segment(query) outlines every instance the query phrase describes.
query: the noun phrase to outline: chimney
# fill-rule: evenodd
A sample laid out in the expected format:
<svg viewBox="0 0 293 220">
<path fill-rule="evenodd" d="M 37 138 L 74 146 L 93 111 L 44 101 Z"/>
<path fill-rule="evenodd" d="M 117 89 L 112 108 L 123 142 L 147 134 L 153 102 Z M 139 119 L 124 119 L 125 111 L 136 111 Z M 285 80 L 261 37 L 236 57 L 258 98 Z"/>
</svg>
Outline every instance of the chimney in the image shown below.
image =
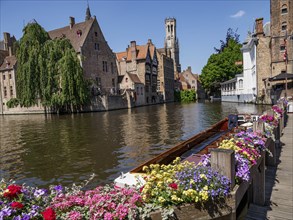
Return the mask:
<svg viewBox="0 0 293 220">
<path fill-rule="evenodd" d="M 137 56 L 136 51 L 136 41 L 132 41 L 130 42 L 131 54 L 132 60 L 136 59 L 136 54 Z"/>
<path fill-rule="evenodd" d="M 70 16 L 69 18 L 70 20 L 70 28 L 71 30 L 74 25 L 75 23 L 75 18 Z"/>
<path fill-rule="evenodd" d="M 188 66 L 187 71 L 189 71 L 191 74 L 192 70 L 191 72 L 191 66 Z"/>
<path fill-rule="evenodd" d="M 8 47 L 9 55 L 10 56 L 12 56 L 12 47 L 10 46 Z"/>
<path fill-rule="evenodd" d="M 263 18 L 259 18 L 255 20 L 256 29 L 255 32 L 256 30 L 256 35 L 263 35 L 264 34 L 263 29 Z"/>
<path fill-rule="evenodd" d="M 148 44 L 152 44 L 152 40 L 150 39 L 148 39 Z"/>
<path fill-rule="evenodd" d="M 10 33 L 7 32 L 3 32 L 4 40 L 4 50 L 8 51 L 8 47 L 10 44 Z"/>
</svg>

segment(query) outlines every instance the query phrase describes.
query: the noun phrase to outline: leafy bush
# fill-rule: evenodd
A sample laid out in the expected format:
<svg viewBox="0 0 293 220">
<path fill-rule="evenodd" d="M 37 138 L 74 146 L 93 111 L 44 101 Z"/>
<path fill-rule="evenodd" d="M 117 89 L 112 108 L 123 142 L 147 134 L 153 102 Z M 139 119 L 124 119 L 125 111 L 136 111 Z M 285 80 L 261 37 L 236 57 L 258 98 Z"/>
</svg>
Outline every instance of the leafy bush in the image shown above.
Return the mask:
<svg viewBox="0 0 293 220">
<path fill-rule="evenodd" d="M 6 104 L 8 108 L 12 108 L 16 107 L 20 104 L 18 99 L 16 98 L 11 98 Z"/>
</svg>

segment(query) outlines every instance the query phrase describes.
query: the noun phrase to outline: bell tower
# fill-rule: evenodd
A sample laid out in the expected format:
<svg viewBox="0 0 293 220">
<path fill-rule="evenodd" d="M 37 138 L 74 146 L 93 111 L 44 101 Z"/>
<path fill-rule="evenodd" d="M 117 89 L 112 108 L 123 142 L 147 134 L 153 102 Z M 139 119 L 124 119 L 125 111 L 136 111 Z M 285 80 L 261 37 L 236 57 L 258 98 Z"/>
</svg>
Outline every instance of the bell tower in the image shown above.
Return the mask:
<svg viewBox="0 0 293 220">
<path fill-rule="evenodd" d="M 179 73 L 181 72 L 181 67 L 179 59 L 179 43 L 176 32 L 176 19 L 174 18 L 166 18 L 165 21 L 165 32 L 166 30 L 165 46 L 166 54 L 171 54 L 171 58 L 173 59 L 174 63 L 174 71 L 175 76 Z"/>
</svg>

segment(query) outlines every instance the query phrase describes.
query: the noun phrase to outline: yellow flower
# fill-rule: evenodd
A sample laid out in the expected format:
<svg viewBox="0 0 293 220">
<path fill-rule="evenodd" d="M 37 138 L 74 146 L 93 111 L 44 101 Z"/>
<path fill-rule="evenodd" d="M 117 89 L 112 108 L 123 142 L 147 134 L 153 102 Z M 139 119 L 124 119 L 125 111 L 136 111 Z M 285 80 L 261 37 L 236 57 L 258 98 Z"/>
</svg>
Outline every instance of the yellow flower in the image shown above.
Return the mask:
<svg viewBox="0 0 293 220">
<path fill-rule="evenodd" d="M 207 179 L 206 175 L 204 174 L 200 174 L 200 178 L 203 179 Z"/>
<path fill-rule="evenodd" d="M 176 195 L 172 195 L 171 198 L 171 200 L 178 201 L 178 197 Z"/>
<path fill-rule="evenodd" d="M 208 190 L 208 186 L 206 186 L 208 185 L 204 186 L 203 190 L 207 191 Z"/>
<path fill-rule="evenodd" d="M 166 200 L 162 197 L 160 196 L 158 199 L 158 200 L 160 203 L 164 203 Z"/>
<path fill-rule="evenodd" d="M 190 184 L 194 184 L 196 182 L 192 179 L 190 179 Z"/>
</svg>

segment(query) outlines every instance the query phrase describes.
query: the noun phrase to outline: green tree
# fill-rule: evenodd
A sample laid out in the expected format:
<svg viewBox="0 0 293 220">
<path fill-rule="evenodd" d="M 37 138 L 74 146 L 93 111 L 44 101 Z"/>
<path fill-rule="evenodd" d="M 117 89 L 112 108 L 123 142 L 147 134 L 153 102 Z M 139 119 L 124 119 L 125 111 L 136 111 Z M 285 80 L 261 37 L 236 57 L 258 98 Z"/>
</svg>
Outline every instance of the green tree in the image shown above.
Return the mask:
<svg viewBox="0 0 293 220">
<path fill-rule="evenodd" d="M 23 30 L 24 34 L 19 43 L 19 47 L 17 51 L 16 56 L 18 61 L 18 65 L 16 73 L 17 77 L 17 92 L 19 101 L 21 105 L 27 107 L 36 104 L 40 94 L 40 74 L 38 62 L 38 56 L 42 53 L 42 49 L 46 41 L 50 39 L 48 33 L 35 21 L 25 26 Z"/>
<path fill-rule="evenodd" d="M 46 34 L 40 25 L 35 22 L 25 26 L 24 35 L 20 41 L 20 48 L 17 54 L 17 58 L 22 60 L 18 64 L 17 76 L 18 97 L 22 106 L 32 106 L 37 102 L 38 98 L 44 106 L 53 108 L 58 111 L 61 110 L 72 111 L 77 110 L 89 100 L 89 96 L 87 83 L 83 77 L 83 69 L 81 68 L 79 59 L 68 39 L 56 39 L 52 40 L 48 37 L 44 38 Z M 31 34 L 35 34 L 33 42 L 26 39 L 32 39 Z M 25 45 L 29 45 L 28 50 L 24 50 Z"/>
<path fill-rule="evenodd" d="M 236 65 L 235 62 L 238 61 L 242 61 L 242 54 L 240 48 L 243 46 L 239 42 L 239 34 L 234 33 L 232 29 L 228 29 L 226 37 L 226 42 L 221 41 L 221 47 L 218 49 L 215 48 L 216 53 L 211 55 L 207 63 L 203 68 L 200 77 L 202 83 L 204 88 L 209 95 L 219 95 L 220 91 L 220 83 L 228 80 L 234 78 L 236 74 L 242 73 L 242 65 Z"/>
</svg>

